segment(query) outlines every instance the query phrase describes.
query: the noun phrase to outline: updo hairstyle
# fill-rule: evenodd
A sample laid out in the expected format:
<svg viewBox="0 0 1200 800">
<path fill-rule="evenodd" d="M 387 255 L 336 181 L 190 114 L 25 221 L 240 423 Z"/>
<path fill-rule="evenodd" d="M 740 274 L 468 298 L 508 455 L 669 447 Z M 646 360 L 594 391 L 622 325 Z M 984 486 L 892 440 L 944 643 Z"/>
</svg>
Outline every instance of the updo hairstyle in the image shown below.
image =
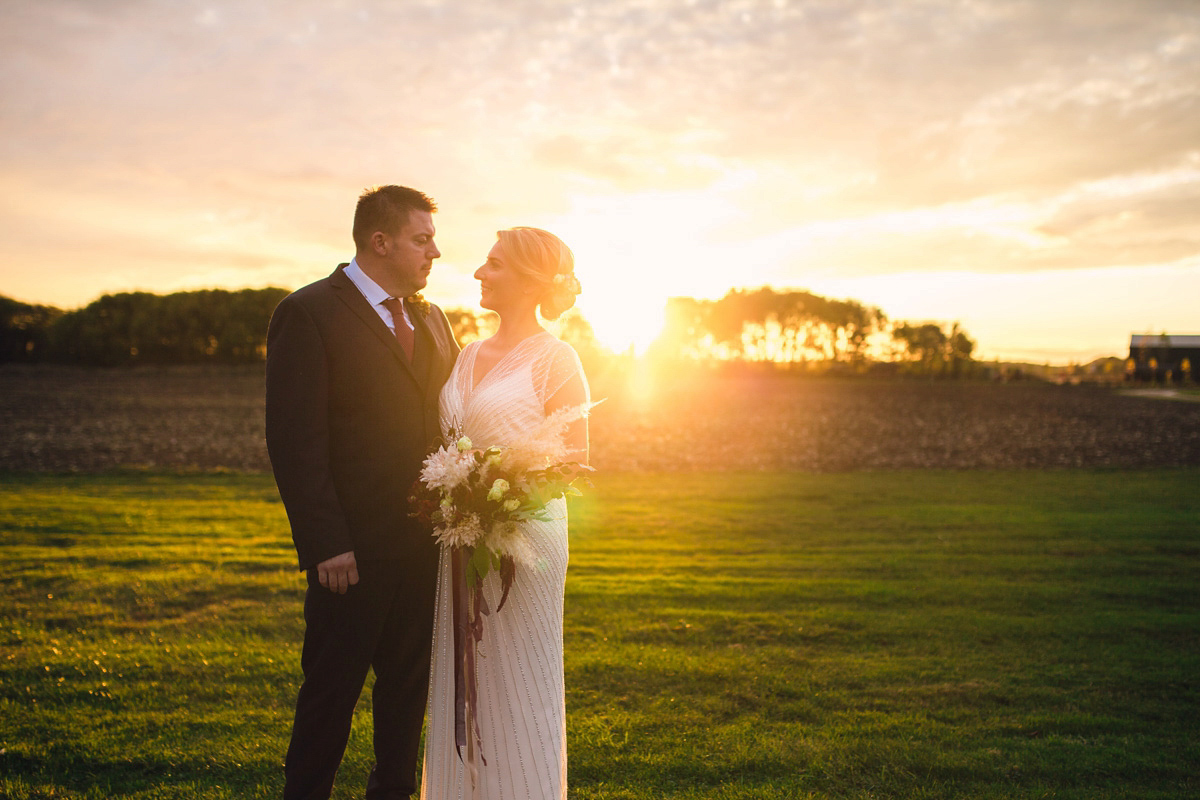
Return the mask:
<svg viewBox="0 0 1200 800">
<path fill-rule="evenodd" d="M 544 230 L 531 227 L 516 227 L 496 232 L 506 260 L 513 268 L 533 282 L 538 288 L 538 300 L 541 316 L 548 320 L 554 320 L 575 304 L 575 298 L 582 291 L 574 272 L 574 263 L 572 251 L 556 236 Z"/>
</svg>

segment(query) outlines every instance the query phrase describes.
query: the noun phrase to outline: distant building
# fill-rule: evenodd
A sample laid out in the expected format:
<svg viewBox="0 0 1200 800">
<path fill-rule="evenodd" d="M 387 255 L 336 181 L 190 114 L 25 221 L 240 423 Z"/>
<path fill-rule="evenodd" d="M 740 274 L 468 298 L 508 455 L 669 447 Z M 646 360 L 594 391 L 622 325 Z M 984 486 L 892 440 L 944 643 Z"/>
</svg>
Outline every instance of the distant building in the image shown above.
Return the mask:
<svg viewBox="0 0 1200 800">
<path fill-rule="evenodd" d="M 1200 365 L 1200 335 L 1164 334 L 1132 335 L 1126 369 L 1127 378 L 1134 381 L 1183 383 L 1196 380 L 1195 368 Z"/>
</svg>

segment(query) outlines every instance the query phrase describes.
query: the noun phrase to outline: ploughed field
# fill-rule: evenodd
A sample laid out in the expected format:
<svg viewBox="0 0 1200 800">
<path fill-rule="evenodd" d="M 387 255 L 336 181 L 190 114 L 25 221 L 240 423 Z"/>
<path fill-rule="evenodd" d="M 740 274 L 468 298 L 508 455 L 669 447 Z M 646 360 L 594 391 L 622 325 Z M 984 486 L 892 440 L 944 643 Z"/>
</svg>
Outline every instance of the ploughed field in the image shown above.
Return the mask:
<svg viewBox="0 0 1200 800">
<path fill-rule="evenodd" d="M 1113 389 L 1024 383 L 997 384 L 962 381 L 831 379 L 779 374 L 696 372 L 683 375 L 651 375 L 612 366 L 592 376 L 594 398 L 606 400 L 592 414 L 592 461 L 605 471 L 796 470 L 819 472 L 922 468 L 1150 467 L 1200 464 L 1200 403 L 1127 396 Z M 89 472 L 125 467 L 269 470 L 263 439 L 263 383 L 261 367 L 107 369 L 0 367 L 0 470 Z"/>
</svg>

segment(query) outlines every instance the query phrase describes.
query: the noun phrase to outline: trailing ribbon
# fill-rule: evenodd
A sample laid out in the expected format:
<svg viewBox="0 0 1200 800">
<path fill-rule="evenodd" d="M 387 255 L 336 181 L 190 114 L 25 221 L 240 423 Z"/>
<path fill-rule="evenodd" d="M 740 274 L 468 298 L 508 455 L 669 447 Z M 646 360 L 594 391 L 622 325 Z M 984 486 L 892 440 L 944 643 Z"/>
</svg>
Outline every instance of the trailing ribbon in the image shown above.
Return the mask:
<svg viewBox="0 0 1200 800">
<path fill-rule="evenodd" d="M 468 611 L 466 607 L 466 578 L 463 549 L 454 547 L 451 551 L 452 569 L 451 568 L 454 654 L 455 730 L 455 746 L 462 760 L 464 748 L 467 742 L 466 720 L 467 704 L 467 689 L 464 677 L 464 661 L 466 657 L 467 643 Z"/>
<path fill-rule="evenodd" d="M 476 750 L 483 765 L 487 765 L 481 749 L 482 743 L 479 725 L 476 664 L 477 648 L 483 637 L 483 617 L 491 613 L 483 592 L 483 580 L 477 577 L 472 588 L 468 579 L 468 567 L 474 555 L 474 548 L 454 547 L 451 552 L 453 624 L 454 638 L 455 745 L 461 761 L 468 770 L 474 786 L 477 770 L 474 763 Z M 515 577 L 515 560 L 506 554 L 500 558 L 499 572 L 502 586 L 502 593 L 496 612 L 503 608 Z"/>
</svg>

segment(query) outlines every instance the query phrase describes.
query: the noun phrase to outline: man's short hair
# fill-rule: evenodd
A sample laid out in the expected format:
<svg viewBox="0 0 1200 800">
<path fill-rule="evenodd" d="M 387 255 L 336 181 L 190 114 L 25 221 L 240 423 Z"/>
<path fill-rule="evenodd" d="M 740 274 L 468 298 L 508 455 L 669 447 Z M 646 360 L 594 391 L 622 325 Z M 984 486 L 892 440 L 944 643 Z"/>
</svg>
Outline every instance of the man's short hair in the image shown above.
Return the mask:
<svg viewBox="0 0 1200 800">
<path fill-rule="evenodd" d="M 437 208 L 435 202 L 423 193 L 412 188 L 395 185 L 385 185 L 366 190 L 359 198 L 355 212 L 352 234 L 357 249 L 364 250 L 368 248 L 372 234 L 377 231 L 393 234 L 398 233 L 408 221 L 411 211 L 435 212 Z"/>
</svg>

